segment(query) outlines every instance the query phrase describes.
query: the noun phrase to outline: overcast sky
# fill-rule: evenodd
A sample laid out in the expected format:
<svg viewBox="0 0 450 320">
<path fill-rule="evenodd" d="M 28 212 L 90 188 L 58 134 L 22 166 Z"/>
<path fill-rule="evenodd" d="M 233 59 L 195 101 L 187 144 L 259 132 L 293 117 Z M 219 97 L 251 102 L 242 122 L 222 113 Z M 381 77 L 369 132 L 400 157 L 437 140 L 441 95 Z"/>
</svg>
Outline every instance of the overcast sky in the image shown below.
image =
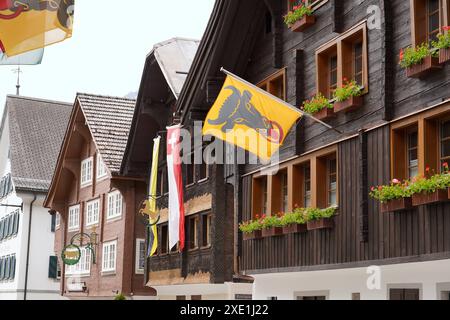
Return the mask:
<svg viewBox="0 0 450 320">
<path fill-rule="evenodd" d="M 42 64 L 37 66 L 23 66 L 21 95 L 62 101 L 73 102 L 76 92 L 122 96 L 138 90 L 146 55 L 150 52 L 154 44 L 175 37 L 201 39 L 214 4 L 214 0 L 197 0 L 193 1 L 179 0 L 135 0 L 131 1 L 111 0 L 76 0 L 73 38 L 46 48 Z M 13 66 L 0 66 L 0 113 L 3 110 L 6 94 L 15 94 L 16 75 L 12 72 Z"/>
</svg>

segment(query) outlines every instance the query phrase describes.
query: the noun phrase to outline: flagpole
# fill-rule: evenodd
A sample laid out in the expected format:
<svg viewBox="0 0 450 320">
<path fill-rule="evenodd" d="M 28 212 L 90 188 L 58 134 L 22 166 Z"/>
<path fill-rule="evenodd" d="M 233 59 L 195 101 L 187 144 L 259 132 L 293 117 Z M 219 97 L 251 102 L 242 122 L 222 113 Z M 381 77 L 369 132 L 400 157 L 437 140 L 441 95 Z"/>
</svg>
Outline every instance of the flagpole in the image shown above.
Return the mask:
<svg viewBox="0 0 450 320">
<path fill-rule="evenodd" d="M 320 120 L 314 117 L 310 114 L 300 110 L 283 100 L 275 96 L 247 81 L 232 73 L 228 71 L 222 67 L 220 71 L 230 76 L 235 78 L 239 81 L 253 88 L 257 91 L 273 99 L 289 108 L 294 111 L 297 112 L 303 116 L 305 116 L 322 125 L 340 134 L 343 134 L 343 132 Z"/>
</svg>

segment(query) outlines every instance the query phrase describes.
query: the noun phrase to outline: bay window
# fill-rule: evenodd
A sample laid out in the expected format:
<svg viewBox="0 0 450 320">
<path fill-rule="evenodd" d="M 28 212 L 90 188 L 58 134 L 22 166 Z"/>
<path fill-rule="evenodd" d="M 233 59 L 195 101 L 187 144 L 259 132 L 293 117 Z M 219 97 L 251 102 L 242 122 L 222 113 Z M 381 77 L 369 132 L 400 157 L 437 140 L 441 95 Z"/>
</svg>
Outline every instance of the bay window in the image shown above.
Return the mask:
<svg viewBox="0 0 450 320">
<path fill-rule="evenodd" d="M 450 16 L 449 12 L 450 8 L 450 0 L 410 0 L 411 12 L 412 43 L 414 47 L 425 43 L 429 44 L 437 39 L 437 35 L 441 32 L 441 28 L 450 24 Z"/>
<path fill-rule="evenodd" d="M 316 90 L 332 100 L 335 89 L 343 86 L 346 82 L 353 80 L 363 88 L 365 94 L 368 90 L 368 61 L 367 38 L 367 27 L 365 22 L 356 26 L 329 42 L 320 47 L 316 52 Z"/>
<path fill-rule="evenodd" d="M 448 106 L 444 106 L 425 112 L 422 114 L 396 122 L 391 125 L 391 179 L 397 179 L 401 181 L 407 179 L 411 179 L 418 175 L 425 176 L 441 172 L 444 163 L 449 163 L 450 159 L 450 112 L 448 112 Z"/>
</svg>

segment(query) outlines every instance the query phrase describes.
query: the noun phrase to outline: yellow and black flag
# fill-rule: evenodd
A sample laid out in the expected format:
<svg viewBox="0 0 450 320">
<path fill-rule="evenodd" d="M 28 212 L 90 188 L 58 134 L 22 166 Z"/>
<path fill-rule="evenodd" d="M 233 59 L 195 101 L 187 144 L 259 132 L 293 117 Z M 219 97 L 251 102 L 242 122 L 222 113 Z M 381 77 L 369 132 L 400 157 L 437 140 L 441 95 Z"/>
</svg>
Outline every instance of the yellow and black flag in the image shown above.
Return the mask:
<svg viewBox="0 0 450 320">
<path fill-rule="evenodd" d="M 292 127 L 302 115 L 301 111 L 274 96 L 226 71 L 227 77 L 223 87 L 216 101 L 210 110 L 205 121 L 203 131 L 203 135 L 211 135 L 229 143 L 240 147 L 256 155 L 263 160 L 269 160 L 272 156 L 281 146 Z"/>
<path fill-rule="evenodd" d="M 64 40 L 71 37 L 74 11 L 74 0 L 0 0 L 0 49 L 8 57 L 10 57 L 44 47 Z"/>
</svg>

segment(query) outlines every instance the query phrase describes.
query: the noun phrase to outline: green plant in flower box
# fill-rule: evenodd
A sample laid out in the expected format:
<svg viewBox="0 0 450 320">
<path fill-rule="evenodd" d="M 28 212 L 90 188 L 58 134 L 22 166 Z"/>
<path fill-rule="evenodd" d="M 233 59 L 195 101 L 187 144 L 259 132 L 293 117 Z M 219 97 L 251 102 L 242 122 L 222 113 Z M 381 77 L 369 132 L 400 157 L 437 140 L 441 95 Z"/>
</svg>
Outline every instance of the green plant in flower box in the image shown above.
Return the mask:
<svg viewBox="0 0 450 320">
<path fill-rule="evenodd" d="M 265 217 L 262 221 L 262 228 L 265 229 L 269 229 L 275 227 L 282 227 L 281 219 L 280 219 L 279 215 L 271 215 L 273 216 Z"/>
<path fill-rule="evenodd" d="M 288 213 L 284 215 L 280 218 L 281 222 L 281 225 L 284 227 L 298 224 L 301 225 L 306 224 L 306 217 L 305 213 L 306 209 L 302 208 L 296 208 L 293 213 Z"/>
<path fill-rule="evenodd" d="M 389 201 L 398 199 L 411 197 L 413 193 L 409 180 L 402 183 L 398 179 L 394 179 L 390 185 L 380 186 L 371 188 L 370 196 L 375 199 L 380 201 L 381 203 L 385 203 Z"/>
<path fill-rule="evenodd" d="M 425 58 L 429 56 L 436 57 L 438 56 L 438 51 L 432 50 L 428 44 L 423 44 L 415 48 L 409 47 L 404 50 L 402 49 L 400 53 L 400 64 L 403 68 L 407 68 L 417 64 L 421 64 Z"/>
<path fill-rule="evenodd" d="M 284 16 L 284 20 L 285 24 L 289 26 L 300 20 L 305 16 L 311 16 L 313 13 L 312 7 L 301 4 L 293 7 L 293 10 L 289 11 L 285 17 Z"/>
<path fill-rule="evenodd" d="M 361 96 L 362 92 L 362 91 L 361 87 L 357 84 L 355 80 L 350 81 L 348 82 L 345 78 L 344 80 L 345 84 L 341 87 L 336 89 L 334 93 L 334 97 L 338 102 L 342 102 L 347 100 L 352 97 L 354 97 Z"/>
<path fill-rule="evenodd" d="M 441 33 L 437 36 L 438 40 L 432 42 L 433 47 L 437 49 L 445 49 L 450 48 L 450 26 L 446 26 L 448 27 L 443 27 L 443 29 L 444 33 Z"/>
<path fill-rule="evenodd" d="M 257 219 L 241 223 L 239 226 L 240 231 L 247 234 L 251 233 L 255 231 L 258 231 L 263 229 L 262 220 L 258 218 Z"/>
<path fill-rule="evenodd" d="M 433 193 L 439 190 L 444 190 L 450 187 L 450 174 L 447 169 L 447 171 L 440 174 L 436 174 L 428 178 L 420 177 L 416 179 L 411 185 L 411 190 L 413 194 L 428 193 Z"/>
<path fill-rule="evenodd" d="M 305 101 L 303 104 L 303 110 L 308 113 L 313 114 L 318 112 L 326 108 L 333 109 L 333 104 L 325 97 L 320 93 L 319 93 L 310 100 Z"/>
<path fill-rule="evenodd" d="M 337 208 L 331 207 L 326 209 L 321 209 L 313 208 L 307 209 L 307 214 L 306 212 L 307 217 L 307 221 L 311 221 L 330 218 L 334 216 Z"/>
</svg>

